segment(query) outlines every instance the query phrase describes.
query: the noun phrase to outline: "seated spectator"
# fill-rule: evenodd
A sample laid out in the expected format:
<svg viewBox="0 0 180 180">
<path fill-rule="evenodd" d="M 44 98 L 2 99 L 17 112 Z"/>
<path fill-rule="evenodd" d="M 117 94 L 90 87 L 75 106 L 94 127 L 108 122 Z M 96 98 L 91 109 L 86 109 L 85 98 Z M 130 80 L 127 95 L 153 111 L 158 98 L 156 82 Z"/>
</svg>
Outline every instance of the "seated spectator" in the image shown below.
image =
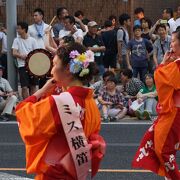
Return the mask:
<svg viewBox="0 0 180 180">
<path fill-rule="evenodd" d="M 8 118 L 12 115 L 13 109 L 15 107 L 17 100 L 17 96 L 16 98 L 15 94 L 12 89 L 9 83 L 6 79 L 2 78 L 3 74 L 4 67 L 1 64 L 0 66 L 0 109 L 2 112 L 0 116 L 0 120 L 7 121 L 8 121 Z"/>
<path fill-rule="evenodd" d="M 117 121 L 121 119 L 125 116 L 127 112 L 127 108 L 125 107 L 124 106 L 124 101 L 122 93 L 116 88 L 116 83 L 117 83 L 115 78 L 114 77 L 110 77 L 107 81 L 106 83 L 106 87 L 101 91 L 98 97 L 98 99 L 102 107 L 103 116 L 103 120 L 106 122 L 113 120 L 113 121 Z"/>
<path fill-rule="evenodd" d="M 132 98 L 136 98 L 136 96 L 140 89 L 144 86 L 143 82 L 138 79 L 139 78 L 135 78 L 131 77 L 133 76 L 132 70 L 128 69 L 126 69 L 122 71 L 121 74 L 121 81 L 124 87 L 124 95 L 127 97 Z"/>
<path fill-rule="evenodd" d="M 75 18 L 72 16 L 65 16 L 64 23 L 65 29 L 60 30 L 59 33 L 59 37 L 60 41 L 64 36 L 73 36 L 73 37 L 75 40 L 75 42 L 82 43 L 83 39 L 83 32 L 82 30 L 77 28 L 75 25 Z"/>
<path fill-rule="evenodd" d="M 157 115 L 156 111 L 157 97 L 157 93 L 156 88 L 154 82 L 153 76 L 151 74 L 147 74 L 146 76 L 145 74 L 145 86 L 141 89 L 140 90 L 137 95 L 137 99 L 139 103 L 144 102 L 144 103 L 135 113 L 138 119 L 143 119 L 150 120 L 151 118 L 151 116 L 153 116 Z"/>
<path fill-rule="evenodd" d="M 122 92 L 125 98 L 126 105 L 125 103 L 125 105 L 128 109 L 128 115 L 133 116 L 134 116 L 134 113 L 129 107 L 136 98 L 136 96 L 140 89 L 143 88 L 144 85 L 142 81 L 137 78 L 133 78 L 132 76 L 133 76 L 132 70 L 128 69 L 124 69 L 121 73 L 121 81 L 124 88 L 124 91 Z"/>
<path fill-rule="evenodd" d="M 103 75 L 103 80 L 100 80 L 89 86 L 93 89 L 94 89 L 94 94 L 96 98 L 98 96 L 100 91 L 106 86 L 107 79 L 109 79 L 111 77 L 115 77 L 115 74 L 111 71 L 106 71 Z"/>
</svg>

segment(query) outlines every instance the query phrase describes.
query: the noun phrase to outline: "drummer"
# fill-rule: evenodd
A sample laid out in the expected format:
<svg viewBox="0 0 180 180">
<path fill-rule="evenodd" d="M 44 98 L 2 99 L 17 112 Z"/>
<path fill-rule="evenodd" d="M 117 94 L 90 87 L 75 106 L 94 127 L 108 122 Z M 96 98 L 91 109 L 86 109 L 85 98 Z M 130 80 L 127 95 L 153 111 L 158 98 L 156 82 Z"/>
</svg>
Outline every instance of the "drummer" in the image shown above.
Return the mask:
<svg viewBox="0 0 180 180">
<path fill-rule="evenodd" d="M 33 13 L 34 24 L 30 25 L 28 30 L 28 34 L 32 37 L 37 41 L 37 48 L 40 48 L 45 49 L 45 44 L 46 40 L 45 29 L 49 27 L 52 27 L 50 26 L 46 23 L 45 23 L 43 19 L 44 19 L 44 11 L 40 8 L 36 8 Z M 40 88 L 46 83 L 47 79 L 48 78 L 44 77 L 39 79 L 39 88 Z M 51 36 L 54 37 L 54 34 L 52 30 L 51 31 Z"/>
<path fill-rule="evenodd" d="M 64 36 L 59 42 L 59 46 L 57 46 L 57 45 L 54 40 L 54 39 L 51 35 L 50 30 L 51 29 L 47 28 L 46 33 L 47 37 L 48 37 L 46 42 L 45 43 L 45 48 L 49 51 L 54 55 L 55 55 L 58 48 L 64 46 L 62 45 L 66 45 L 70 43 L 74 43 L 75 41 L 73 37 L 74 36 Z"/>
<path fill-rule="evenodd" d="M 75 40 L 75 42 L 80 43 L 82 44 L 84 36 L 83 37 L 83 32 L 82 30 L 77 28 L 75 24 L 76 22 L 74 17 L 72 16 L 65 16 L 64 21 L 65 29 L 60 30 L 59 35 L 59 40 L 60 40 L 65 36 L 73 36 L 73 37 Z"/>
<path fill-rule="evenodd" d="M 34 19 L 34 24 L 30 25 L 28 30 L 28 34 L 32 37 L 37 41 L 37 48 L 40 48 L 45 49 L 45 42 L 46 40 L 45 29 L 49 27 L 50 26 L 43 21 L 44 15 L 44 11 L 42 9 L 38 8 L 37 7 L 34 11 L 33 17 Z M 52 30 L 51 29 L 51 34 L 53 38 L 54 36 L 54 34 Z"/>
<path fill-rule="evenodd" d="M 20 82 L 22 90 L 22 95 L 23 99 L 27 98 L 30 95 L 34 94 L 36 90 L 37 90 L 36 85 L 38 85 L 38 79 L 35 78 L 30 76 L 26 70 L 25 64 L 25 60 L 29 52 L 35 49 L 37 49 L 37 43 L 35 39 L 29 36 L 28 37 L 27 31 L 28 33 L 28 24 L 25 22 L 21 22 L 17 23 L 17 32 L 19 36 L 13 40 L 12 51 L 14 57 L 17 58 L 17 66 L 20 79 Z"/>
</svg>

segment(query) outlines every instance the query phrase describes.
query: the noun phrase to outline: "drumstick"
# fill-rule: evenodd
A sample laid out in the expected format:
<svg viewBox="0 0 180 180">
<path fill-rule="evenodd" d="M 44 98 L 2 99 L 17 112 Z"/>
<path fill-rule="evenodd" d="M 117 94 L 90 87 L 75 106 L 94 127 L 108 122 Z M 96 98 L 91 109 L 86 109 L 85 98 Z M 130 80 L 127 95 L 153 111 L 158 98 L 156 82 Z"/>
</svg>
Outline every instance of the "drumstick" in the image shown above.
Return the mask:
<svg viewBox="0 0 180 180">
<path fill-rule="evenodd" d="M 50 27 L 56 18 L 56 16 L 54 16 L 49 25 L 49 27 Z"/>
<path fill-rule="evenodd" d="M 45 29 L 45 33 L 47 36 L 48 31 L 51 31 L 52 27 L 51 26 L 54 21 L 56 18 L 56 16 L 54 16 L 49 25 L 48 28 Z"/>
</svg>

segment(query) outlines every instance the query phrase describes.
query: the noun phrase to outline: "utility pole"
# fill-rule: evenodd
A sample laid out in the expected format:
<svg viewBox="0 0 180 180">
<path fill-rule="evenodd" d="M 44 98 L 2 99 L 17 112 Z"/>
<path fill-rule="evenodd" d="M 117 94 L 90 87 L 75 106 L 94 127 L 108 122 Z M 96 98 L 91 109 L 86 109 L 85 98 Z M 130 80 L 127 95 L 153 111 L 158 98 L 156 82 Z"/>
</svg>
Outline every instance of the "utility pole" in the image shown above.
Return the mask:
<svg viewBox="0 0 180 180">
<path fill-rule="evenodd" d="M 13 56 L 12 55 L 12 45 L 13 41 L 16 36 L 17 17 L 17 1 L 15 0 L 6 0 L 6 15 L 7 33 L 7 58 L 8 76 L 8 80 L 10 83 L 13 89 L 13 90 L 17 91 L 18 87 L 17 79 L 17 73 L 15 65 L 15 60 Z"/>
</svg>

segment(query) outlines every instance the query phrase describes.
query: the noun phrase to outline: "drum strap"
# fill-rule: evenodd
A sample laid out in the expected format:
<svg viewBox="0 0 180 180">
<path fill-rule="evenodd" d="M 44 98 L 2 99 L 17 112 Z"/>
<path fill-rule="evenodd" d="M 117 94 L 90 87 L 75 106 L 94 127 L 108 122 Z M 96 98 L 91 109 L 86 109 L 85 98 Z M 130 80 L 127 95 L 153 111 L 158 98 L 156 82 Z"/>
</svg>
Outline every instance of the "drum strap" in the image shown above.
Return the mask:
<svg viewBox="0 0 180 180">
<path fill-rule="evenodd" d="M 87 139 L 84 133 L 83 127 L 80 119 L 82 111 L 82 109 L 78 104 L 76 105 L 70 93 L 66 92 L 64 92 L 59 95 L 53 97 L 55 101 L 60 117 L 61 121 L 66 137 L 74 163 L 76 170 L 78 180 L 86 180 L 91 163 L 90 156 L 90 149 L 88 144 Z"/>
</svg>

